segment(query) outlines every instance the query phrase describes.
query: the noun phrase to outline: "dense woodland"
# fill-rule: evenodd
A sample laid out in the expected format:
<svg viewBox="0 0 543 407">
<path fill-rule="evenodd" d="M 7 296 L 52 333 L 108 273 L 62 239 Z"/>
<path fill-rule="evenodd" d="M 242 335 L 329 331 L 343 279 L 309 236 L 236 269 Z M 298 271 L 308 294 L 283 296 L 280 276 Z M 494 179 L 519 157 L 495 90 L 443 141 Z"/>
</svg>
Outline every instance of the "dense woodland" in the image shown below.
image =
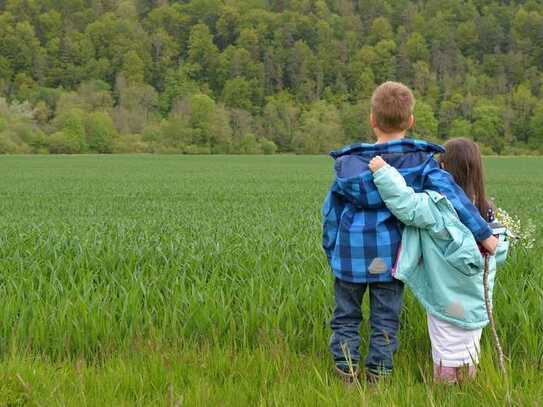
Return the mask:
<svg viewBox="0 0 543 407">
<path fill-rule="evenodd" d="M 434 0 L 422 1 L 392 0 L 205 0 L 183 1 L 147 0 L 0 0 L 0 153 L 158 152 L 163 153 L 322 153 L 344 143 L 373 140 L 367 121 L 370 95 L 376 85 L 386 80 L 399 80 L 411 86 L 417 99 L 415 136 L 438 142 L 456 136 L 470 136 L 482 144 L 486 153 L 518 154 L 543 152 L 543 1 Z"/>
</svg>

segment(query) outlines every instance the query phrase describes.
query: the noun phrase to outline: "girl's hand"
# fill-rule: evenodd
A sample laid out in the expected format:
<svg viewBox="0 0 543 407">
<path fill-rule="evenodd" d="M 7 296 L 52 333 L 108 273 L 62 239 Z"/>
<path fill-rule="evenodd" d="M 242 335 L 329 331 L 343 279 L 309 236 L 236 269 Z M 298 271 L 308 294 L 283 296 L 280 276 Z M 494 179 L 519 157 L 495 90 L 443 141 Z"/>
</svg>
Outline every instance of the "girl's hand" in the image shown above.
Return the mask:
<svg viewBox="0 0 543 407">
<path fill-rule="evenodd" d="M 383 159 L 381 156 L 377 155 L 370 161 L 368 165 L 370 170 L 374 173 L 387 164 Z"/>
<path fill-rule="evenodd" d="M 481 242 L 480 243 L 489 254 L 494 255 L 496 252 L 498 241 L 496 237 L 491 235 L 490 237 Z"/>
</svg>

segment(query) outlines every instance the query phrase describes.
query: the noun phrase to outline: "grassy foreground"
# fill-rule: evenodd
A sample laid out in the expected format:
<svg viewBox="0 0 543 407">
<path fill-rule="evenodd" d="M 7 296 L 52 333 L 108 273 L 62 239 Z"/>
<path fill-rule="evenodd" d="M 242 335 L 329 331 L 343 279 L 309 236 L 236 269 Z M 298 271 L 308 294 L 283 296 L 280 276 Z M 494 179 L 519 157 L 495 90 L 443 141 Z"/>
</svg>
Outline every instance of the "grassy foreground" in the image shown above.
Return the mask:
<svg viewBox="0 0 543 407">
<path fill-rule="evenodd" d="M 541 251 L 543 216 L 543 160 L 534 158 L 487 159 L 488 189 L 499 205 L 526 221 L 530 218 L 538 227 L 536 248 L 516 251 L 500 272 L 494 298 L 499 329 L 510 363 L 509 380 L 501 381 L 493 367 L 490 337 L 486 331 L 483 340 L 483 358 L 478 379 L 467 386 L 444 389 L 429 382 L 431 365 L 424 313 L 409 294 L 406 298 L 395 380 L 387 389 L 344 388 L 332 375 L 327 346 L 332 301 L 331 280 L 320 246 L 320 204 L 331 179 L 331 161 L 324 157 L 299 157 L 58 156 L 44 157 L 0 157 L 0 316 L 0 405 L 338 405 L 342 404 L 431 405 L 540 405 L 543 401 L 543 265 Z"/>
</svg>

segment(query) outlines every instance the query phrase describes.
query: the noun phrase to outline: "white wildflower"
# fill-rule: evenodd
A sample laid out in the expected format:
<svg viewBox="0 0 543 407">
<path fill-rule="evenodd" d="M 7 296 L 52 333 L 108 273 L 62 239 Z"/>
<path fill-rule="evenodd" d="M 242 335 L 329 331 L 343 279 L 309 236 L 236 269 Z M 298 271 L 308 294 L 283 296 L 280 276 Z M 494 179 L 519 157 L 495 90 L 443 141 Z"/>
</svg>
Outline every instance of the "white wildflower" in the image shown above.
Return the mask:
<svg viewBox="0 0 543 407">
<path fill-rule="evenodd" d="M 530 220 L 523 222 L 516 216 L 510 214 L 502 208 L 498 208 L 496 211 L 496 219 L 508 230 L 508 234 L 511 238 L 511 245 L 517 247 L 521 247 L 528 250 L 534 248 L 536 229 L 535 224 Z"/>
</svg>

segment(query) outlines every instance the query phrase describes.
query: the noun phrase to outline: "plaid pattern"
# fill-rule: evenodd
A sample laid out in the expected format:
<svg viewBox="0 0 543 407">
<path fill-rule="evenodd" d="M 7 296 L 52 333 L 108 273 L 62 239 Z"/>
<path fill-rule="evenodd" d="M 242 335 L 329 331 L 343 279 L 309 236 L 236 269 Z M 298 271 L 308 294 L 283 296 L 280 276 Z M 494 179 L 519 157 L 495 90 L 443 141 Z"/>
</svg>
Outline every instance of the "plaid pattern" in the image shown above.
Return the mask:
<svg viewBox="0 0 543 407">
<path fill-rule="evenodd" d="M 455 184 L 450 174 L 440 169 L 433 157 L 434 154 L 444 152 L 444 147 L 419 140 L 403 139 L 383 144 L 356 144 L 344 147 L 329 154 L 335 159 L 335 167 L 336 178 L 326 198 L 322 209 L 323 219 L 323 246 L 330 265 L 337 278 L 348 282 L 361 283 L 383 282 L 392 281 L 391 271 L 394 265 L 401 241 L 402 225 L 385 206 L 373 182 L 373 177 L 367 165 L 374 156 L 380 155 L 404 176 L 406 183 L 418 192 L 428 189 L 440 192 L 448 198 L 457 212 L 461 221 L 469 228 L 477 240 L 483 240 L 491 235 L 490 228 L 460 187 Z"/>
</svg>

